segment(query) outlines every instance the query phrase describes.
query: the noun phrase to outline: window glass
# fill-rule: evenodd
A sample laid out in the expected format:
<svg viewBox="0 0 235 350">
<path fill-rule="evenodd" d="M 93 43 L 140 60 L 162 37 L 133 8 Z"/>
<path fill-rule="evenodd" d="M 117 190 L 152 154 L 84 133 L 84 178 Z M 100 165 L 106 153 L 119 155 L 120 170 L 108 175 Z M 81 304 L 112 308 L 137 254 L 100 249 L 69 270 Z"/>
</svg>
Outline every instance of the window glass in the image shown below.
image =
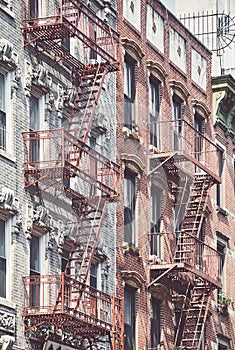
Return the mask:
<svg viewBox="0 0 235 350">
<path fill-rule="evenodd" d="M 5 222 L 2 220 L 0 220 L 0 297 L 5 298 L 6 298 L 6 246 L 5 227 Z"/>
<path fill-rule="evenodd" d="M 124 342 L 124 346 L 125 350 L 135 350 L 135 321 L 136 317 L 135 312 L 136 314 L 135 305 L 135 301 L 136 291 L 135 289 L 128 286 L 125 287 L 124 296 L 124 331 L 125 335 Z"/>
<path fill-rule="evenodd" d="M 159 118 L 160 98 L 160 82 L 156 80 L 152 79 L 150 79 L 150 144 L 158 148 L 160 147 L 160 129 Z"/>
<path fill-rule="evenodd" d="M 182 103 L 179 99 L 175 98 L 173 98 L 173 119 L 174 137 L 174 151 L 181 150 L 181 146 L 182 142 L 181 137 L 182 139 L 182 111 L 181 109 Z"/>
<path fill-rule="evenodd" d="M 125 55 L 124 70 L 124 126 L 130 129 L 131 130 L 135 130 L 135 110 L 134 106 L 135 98 L 135 61 L 130 58 L 126 56 Z"/>
<path fill-rule="evenodd" d="M 160 233 L 161 213 L 161 204 L 162 190 L 158 187 L 154 185 L 152 185 L 151 190 L 151 254 L 158 255 L 156 256 L 161 257 L 161 238 Z"/>
<path fill-rule="evenodd" d="M 136 174 L 126 169 L 124 175 L 124 220 L 125 230 L 124 241 L 130 243 L 135 243 L 135 218 L 136 196 Z"/>
<path fill-rule="evenodd" d="M 5 103 L 5 79 L 4 75 L 0 73 L 0 149 L 6 150 L 6 122 Z"/>
<path fill-rule="evenodd" d="M 154 298 L 152 298 L 151 303 L 151 346 L 152 348 L 156 348 L 160 343 L 160 309 L 161 301 Z"/>
</svg>

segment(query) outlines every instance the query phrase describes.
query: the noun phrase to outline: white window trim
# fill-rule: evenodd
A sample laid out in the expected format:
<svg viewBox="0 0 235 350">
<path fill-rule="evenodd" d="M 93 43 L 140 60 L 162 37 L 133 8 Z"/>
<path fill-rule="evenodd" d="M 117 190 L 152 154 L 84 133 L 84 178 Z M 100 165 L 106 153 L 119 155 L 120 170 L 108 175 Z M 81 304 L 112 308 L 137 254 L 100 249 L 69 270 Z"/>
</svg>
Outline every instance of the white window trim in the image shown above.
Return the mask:
<svg viewBox="0 0 235 350">
<path fill-rule="evenodd" d="M 11 99 L 11 90 L 12 72 L 10 72 L 6 70 L 0 69 L 0 73 L 4 76 L 5 99 L 5 106 L 7 106 L 7 108 L 5 108 L 6 118 L 6 150 L 4 150 L 0 149 L 0 155 L 2 155 L 8 158 L 13 159 L 13 130 L 14 132 L 13 113 Z"/>
<path fill-rule="evenodd" d="M 0 215 L 0 219 L 4 221 L 5 223 L 5 239 L 6 267 L 6 298 L 2 298 L 0 299 L 6 300 L 10 302 L 11 300 L 12 282 L 12 278 L 11 274 L 12 268 L 11 249 L 11 233 L 12 219 L 7 219 L 1 216 Z"/>
</svg>

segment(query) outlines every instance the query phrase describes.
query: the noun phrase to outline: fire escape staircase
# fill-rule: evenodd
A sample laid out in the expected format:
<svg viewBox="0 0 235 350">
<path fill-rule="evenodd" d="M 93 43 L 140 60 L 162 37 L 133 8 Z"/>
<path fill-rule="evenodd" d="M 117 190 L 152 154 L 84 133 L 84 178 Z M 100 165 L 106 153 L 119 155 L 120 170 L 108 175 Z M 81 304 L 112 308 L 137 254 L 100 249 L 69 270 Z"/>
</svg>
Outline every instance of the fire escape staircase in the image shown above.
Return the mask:
<svg viewBox="0 0 235 350">
<path fill-rule="evenodd" d="M 25 187 L 46 183 L 44 189 L 57 184 L 60 177 L 66 196 L 72 200 L 72 209 L 79 214 L 79 221 L 74 241 L 64 273 L 60 276 L 24 277 L 25 295 L 36 290 L 43 294 L 49 294 L 48 299 L 57 292 L 57 297 L 54 305 L 41 305 L 42 301 L 38 300 L 39 306 L 31 305 L 32 301 L 26 297 L 26 306 L 24 311 L 25 331 L 38 330 L 44 327 L 50 330 L 62 330 L 69 336 L 73 337 L 78 335 L 83 339 L 87 339 L 90 345 L 103 340 L 103 336 L 108 336 L 112 350 L 121 350 L 123 346 L 123 306 L 120 300 L 86 285 L 93 257 L 96 249 L 107 204 L 118 197 L 118 181 L 120 173 L 120 166 L 106 158 L 87 145 L 95 115 L 97 105 L 102 89 L 106 74 L 117 70 L 119 57 L 119 36 L 108 25 L 97 17 L 83 2 L 78 0 L 74 1 L 60 0 L 61 8 L 57 10 L 54 16 L 37 19 L 29 18 L 23 21 L 23 34 L 26 47 L 32 43 L 53 55 L 76 73 L 78 81 L 74 106 L 64 131 L 56 130 L 54 140 L 52 131 L 45 132 L 23 133 L 25 148 Z M 82 42 L 85 50 L 95 51 L 99 58 L 99 63 L 83 63 L 62 48 L 61 41 L 65 38 L 75 37 Z M 61 140 L 57 155 L 53 160 L 49 154 L 47 161 L 34 160 L 30 153 L 33 142 L 38 144 L 44 150 L 52 149 L 56 144 L 56 137 Z M 89 185 L 89 190 L 84 186 L 85 190 L 81 193 L 70 186 L 70 178 L 75 178 Z M 94 38 L 94 27 L 98 28 L 99 37 Z"/>
<path fill-rule="evenodd" d="M 195 244 L 195 239 L 197 239 L 202 226 L 203 214 L 205 210 L 207 198 L 209 190 L 213 184 L 213 178 L 207 174 L 195 174 L 195 175 L 188 204 L 186 208 L 185 215 L 182 223 L 180 233 L 177 242 L 177 246 L 175 254 L 175 262 L 177 262 L 196 266 L 203 274 L 203 263 L 201 255 L 203 248 L 203 242 L 198 241 L 198 245 Z M 199 277 L 194 270 L 194 281 L 192 290 L 189 291 L 188 295 L 190 302 L 188 308 L 182 311 L 180 321 L 178 327 L 183 329 L 181 339 L 180 346 L 177 347 L 177 350 L 199 350 L 202 342 L 204 329 L 210 303 L 211 294 L 215 287 L 207 278 L 206 272 Z M 192 257 L 198 254 L 196 261 L 192 261 Z M 195 255 L 191 254 L 195 251 Z M 178 340 L 176 338 L 176 345 Z M 179 331 L 177 335 L 179 336 Z"/>
</svg>

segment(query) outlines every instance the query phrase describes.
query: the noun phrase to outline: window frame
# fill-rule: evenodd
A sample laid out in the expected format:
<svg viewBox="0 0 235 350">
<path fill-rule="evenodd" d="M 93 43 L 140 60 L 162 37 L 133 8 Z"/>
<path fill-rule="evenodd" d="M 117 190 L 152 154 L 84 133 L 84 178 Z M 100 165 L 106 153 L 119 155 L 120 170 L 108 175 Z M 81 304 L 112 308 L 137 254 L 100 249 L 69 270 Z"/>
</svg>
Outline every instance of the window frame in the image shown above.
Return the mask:
<svg viewBox="0 0 235 350">
<path fill-rule="evenodd" d="M 5 130 L 4 134 L 5 140 L 3 141 L 4 147 L 0 147 L 0 152 L 4 154 L 4 155 L 8 154 L 12 154 L 13 140 L 12 141 L 13 129 L 12 113 L 11 94 L 11 72 L 8 71 L 3 69 L 0 69 L 0 74 L 3 78 L 3 92 L 4 90 L 3 98 L 4 110 L 0 110 L 0 111 L 3 115 L 5 120 Z"/>
<path fill-rule="evenodd" d="M 45 96 L 42 94 L 40 95 L 33 91 L 30 96 L 29 101 L 29 130 L 32 131 L 36 131 L 43 130 L 44 121 L 45 109 Z M 35 139 L 33 135 L 32 134 L 33 141 L 32 139 L 30 143 L 29 158 L 29 162 L 36 163 L 43 159 L 43 149 L 41 146 L 42 141 L 39 139 Z M 34 107 L 32 110 L 32 101 L 37 101 L 36 111 L 36 114 L 33 118 L 33 112 L 35 112 L 35 111 Z"/>
<path fill-rule="evenodd" d="M 37 276 L 39 277 L 44 274 L 44 270 L 43 269 L 44 265 L 43 263 L 45 256 L 46 239 L 46 235 L 42 235 L 38 232 L 33 230 L 32 235 L 30 242 L 29 266 L 30 276 Z M 34 238 L 37 238 L 38 242 L 38 270 L 35 270 L 37 269 L 31 267 L 31 260 L 32 248 L 31 246 Z M 32 295 L 34 286 L 29 287 L 29 302 L 31 306 L 39 306 L 43 303 L 42 302 L 43 293 L 40 293 L 40 278 L 39 280 L 39 285 L 34 287 L 36 287 L 36 292 L 38 292 L 38 298 L 36 298 L 36 304 L 34 304 L 33 296 Z"/>
<path fill-rule="evenodd" d="M 130 244 L 132 244 L 136 246 L 136 205 L 137 203 L 136 196 L 137 174 L 131 170 L 127 167 L 126 167 L 124 171 L 124 241 Z"/>
<path fill-rule="evenodd" d="M 125 336 L 124 341 L 124 349 L 127 350 L 135 350 L 136 346 L 136 296 L 137 290 L 134 288 L 126 284 L 125 286 L 124 293 L 124 332 Z M 128 309 L 131 312 L 126 312 L 127 308 L 127 303 L 129 304 Z M 127 320 L 127 316 L 128 317 L 128 321 L 130 320 L 130 324 Z"/>
<path fill-rule="evenodd" d="M 183 115 L 182 110 L 183 102 L 175 93 L 172 98 L 172 107 L 173 127 L 173 145 L 174 151 L 177 151 L 182 149 L 182 127 Z"/>
<path fill-rule="evenodd" d="M 0 295 L 0 298 L 2 298 L 6 300 L 11 300 L 11 272 L 11 261 L 10 257 L 11 253 L 11 229 L 10 231 L 11 223 L 11 219 L 6 219 L 0 216 L 0 219 L 4 226 L 4 243 L 5 247 L 4 248 L 4 255 L 2 258 L 0 255 L 0 260 L 1 258 L 5 259 L 5 284 L 4 293 Z M 1 285 L 2 283 L 2 278 L 1 280 Z"/>
<path fill-rule="evenodd" d="M 134 131 L 136 130 L 136 112 L 135 108 L 136 94 L 136 69 L 135 69 L 137 61 L 129 55 L 125 53 L 124 62 L 124 127 L 127 127 L 129 130 Z"/>
<path fill-rule="evenodd" d="M 151 333 L 150 331 L 151 337 L 151 348 L 156 348 L 160 345 L 161 339 L 161 300 L 151 297 L 151 308 L 150 321 Z M 156 313 L 158 317 L 154 318 L 155 314 L 156 315 Z"/>
<path fill-rule="evenodd" d="M 162 200 L 163 192 L 162 188 L 152 183 L 151 188 L 150 200 L 151 212 L 150 222 L 151 226 L 151 242 L 150 251 L 151 255 L 155 255 L 159 258 L 161 258 L 161 233 L 160 235 L 161 228 L 161 224 L 162 204 Z M 156 213 L 155 211 L 156 208 Z"/>
<path fill-rule="evenodd" d="M 149 81 L 149 106 L 150 138 L 150 145 L 152 145 L 158 149 L 160 149 L 161 146 L 160 141 L 161 141 L 160 134 L 160 129 L 161 131 L 160 124 L 160 91 L 161 83 L 158 79 L 151 75 Z"/>
</svg>

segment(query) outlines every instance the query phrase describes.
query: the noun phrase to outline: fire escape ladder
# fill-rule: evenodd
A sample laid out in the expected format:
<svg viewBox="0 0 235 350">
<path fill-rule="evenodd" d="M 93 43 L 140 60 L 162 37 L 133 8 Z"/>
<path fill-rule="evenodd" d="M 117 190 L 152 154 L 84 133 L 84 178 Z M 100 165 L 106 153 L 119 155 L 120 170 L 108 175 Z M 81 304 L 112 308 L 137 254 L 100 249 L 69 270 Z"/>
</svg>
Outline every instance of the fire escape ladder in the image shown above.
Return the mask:
<svg viewBox="0 0 235 350">
<path fill-rule="evenodd" d="M 107 205 L 107 201 L 102 201 L 101 195 L 98 200 L 97 207 L 85 208 L 83 213 L 81 216 L 80 221 L 76 238 L 72 248 L 70 254 L 66 268 L 65 273 L 71 277 L 85 284 L 86 283 L 95 250 L 96 249 L 99 236 Z"/>
<path fill-rule="evenodd" d="M 75 313 L 78 308 L 82 296 L 82 288 L 73 288 L 72 284 L 76 285 L 78 280 L 80 286 L 85 286 L 89 273 L 90 268 L 97 244 L 102 224 L 106 210 L 107 201 L 103 201 L 101 196 L 96 199 L 96 203 L 88 207 L 87 205 L 83 208 L 83 212 L 80 218 L 80 222 L 78 226 L 78 230 L 73 244 L 65 270 L 65 280 L 70 281 L 70 307 Z M 62 293 L 60 292 L 57 299 L 55 309 L 64 304 L 64 300 L 62 300 Z M 84 296 L 83 304 L 87 302 Z M 87 307 L 83 305 L 84 309 Z"/>
<path fill-rule="evenodd" d="M 107 68 L 101 68 L 100 63 L 98 66 L 84 69 L 83 75 L 81 77 L 81 81 L 77 91 L 77 96 L 75 102 L 75 106 L 72 114 L 69 120 L 67 130 L 69 133 L 85 142 L 87 141 L 93 122 L 96 109 L 101 92 L 105 77 L 107 73 Z"/>
<path fill-rule="evenodd" d="M 180 314 L 179 322 L 178 325 L 177 330 L 175 336 L 175 342 L 176 348 L 179 341 L 180 343 L 181 336 L 182 334 L 181 329 L 183 329 L 184 325 L 185 317 L 185 313 L 186 315 L 188 305 L 187 304 L 188 300 L 190 300 L 191 294 L 191 282 L 189 282 L 187 286 L 187 287 L 181 309 L 179 310 Z M 181 326 L 182 324 L 182 328 Z"/>
<path fill-rule="evenodd" d="M 186 317 L 185 322 L 181 343 L 180 350 L 200 350 L 201 342 L 202 342 L 205 325 L 211 298 L 211 294 L 213 287 L 209 283 L 198 278 L 194 287 L 192 291 L 190 303 L 189 307 L 186 313 Z"/>
<path fill-rule="evenodd" d="M 211 177 L 207 175 L 195 175 L 194 181 L 191 190 L 188 203 L 186 207 L 185 215 L 182 221 L 182 224 L 180 228 L 180 232 L 177 238 L 177 242 L 175 254 L 175 262 L 184 262 L 192 264 L 192 254 L 195 249 L 196 245 L 194 237 L 198 239 L 200 232 L 203 219 L 203 213 L 206 206 L 206 202 L 209 190 L 212 184 Z"/>
<path fill-rule="evenodd" d="M 206 206 L 206 202 L 209 191 L 212 184 L 211 177 L 207 175 L 195 175 L 194 181 L 192 187 L 188 204 L 186 208 L 186 212 L 184 218 L 182 222 L 181 229 L 182 232 L 190 233 L 192 235 L 196 237 L 199 233 L 201 228 L 203 217 L 202 215 L 204 211 Z"/>
</svg>

